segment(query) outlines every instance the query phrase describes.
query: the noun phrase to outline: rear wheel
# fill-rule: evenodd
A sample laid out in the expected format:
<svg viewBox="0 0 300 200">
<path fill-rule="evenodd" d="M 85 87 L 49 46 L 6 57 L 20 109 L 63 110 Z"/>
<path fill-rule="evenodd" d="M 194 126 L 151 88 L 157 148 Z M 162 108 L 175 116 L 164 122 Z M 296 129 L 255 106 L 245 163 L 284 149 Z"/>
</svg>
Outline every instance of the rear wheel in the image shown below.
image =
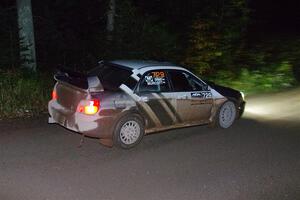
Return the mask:
<svg viewBox="0 0 300 200">
<path fill-rule="evenodd" d="M 226 101 L 220 108 L 216 117 L 217 125 L 222 128 L 228 128 L 232 125 L 236 118 L 237 114 L 236 105 L 231 101 Z"/>
<path fill-rule="evenodd" d="M 144 125 L 141 118 L 137 115 L 130 115 L 124 117 L 120 119 L 115 128 L 114 133 L 114 144 L 122 148 L 128 149 L 133 147 L 137 145 L 142 139 L 144 135 Z"/>
</svg>

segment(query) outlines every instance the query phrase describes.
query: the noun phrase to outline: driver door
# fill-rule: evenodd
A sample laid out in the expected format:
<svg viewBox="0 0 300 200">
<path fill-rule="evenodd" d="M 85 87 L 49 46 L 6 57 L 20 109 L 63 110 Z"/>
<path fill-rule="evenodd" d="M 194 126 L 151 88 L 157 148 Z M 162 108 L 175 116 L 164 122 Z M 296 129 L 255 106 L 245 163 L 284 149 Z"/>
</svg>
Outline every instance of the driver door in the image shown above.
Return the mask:
<svg viewBox="0 0 300 200">
<path fill-rule="evenodd" d="M 199 124 L 208 121 L 211 115 L 211 110 L 213 105 L 212 92 L 208 89 L 207 85 L 192 75 L 187 72 L 179 70 L 171 70 L 167 72 L 172 86 L 172 95 L 176 102 L 176 110 L 178 114 L 181 118 L 184 123 Z"/>
</svg>

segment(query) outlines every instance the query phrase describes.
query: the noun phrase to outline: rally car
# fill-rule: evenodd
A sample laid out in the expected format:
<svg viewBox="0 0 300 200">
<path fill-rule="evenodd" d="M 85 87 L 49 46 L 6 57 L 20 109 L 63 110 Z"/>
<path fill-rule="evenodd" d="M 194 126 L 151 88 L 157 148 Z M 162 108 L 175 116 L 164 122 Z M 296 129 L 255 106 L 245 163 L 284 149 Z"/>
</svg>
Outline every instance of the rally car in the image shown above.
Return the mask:
<svg viewBox="0 0 300 200">
<path fill-rule="evenodd" d="M 233 89 L 217 85 L 213 83 L 204 81 L 196 76 L 191 72 L 184 68 L 167 62 L 122 60 L 115 61 L 101 61 L 98 66 L 85 74 L 64 70 L 59 71 L 54 77 L 56 81 L 52 94 L 52 98 L 48 104 L 49 116 L 49 123 L 56 123 L 66 128 L 87 136 L 99 138 L 101 143 L 108 146 L 116 145 L 123 148 L 130 148 L 138 144 L 146 134 L 176 128 L 207 124 L 223 128 L 229 128 L 233 123 L 237 119 L 241 116 L 244 110 L 245 104 L 244 98 L 242 93 Z"/>
</svg>

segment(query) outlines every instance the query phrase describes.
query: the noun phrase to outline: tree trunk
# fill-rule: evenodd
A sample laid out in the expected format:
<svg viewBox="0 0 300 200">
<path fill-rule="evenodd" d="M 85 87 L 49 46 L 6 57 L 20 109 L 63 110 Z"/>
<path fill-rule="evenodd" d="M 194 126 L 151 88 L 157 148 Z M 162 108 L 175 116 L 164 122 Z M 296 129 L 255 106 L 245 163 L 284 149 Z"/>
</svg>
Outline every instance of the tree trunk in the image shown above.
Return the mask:
<svg viewBox="0 0 300 200">
<path fill-rule="evenodd" d="M 36 57 L 35 46 L 34 35 L 33 20 L 32 13 L 31 0 L 17 0 L 18 25 L 19 29 L 19 36 L 20 56 L 21 64 L 23 67 L 32 71 L 36 71 Z"/>
<path fill-rule="evenodd" d="M 116 0 L 109 0 L 109 3 L 107 15 L 107 28 L 106 26 L 107 32 L 107 38 L 108 40 L 112 40 L 112 33 L 114 30 L 114 20 L 116 9 Z"/>
</svg>

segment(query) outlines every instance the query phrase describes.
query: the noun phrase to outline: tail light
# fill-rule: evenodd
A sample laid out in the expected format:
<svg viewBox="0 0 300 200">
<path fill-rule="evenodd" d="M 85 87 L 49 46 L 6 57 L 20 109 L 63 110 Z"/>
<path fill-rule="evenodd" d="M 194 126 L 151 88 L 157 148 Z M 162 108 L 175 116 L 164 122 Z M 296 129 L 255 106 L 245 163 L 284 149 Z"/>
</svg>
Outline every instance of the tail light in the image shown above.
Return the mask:
<svg viewBox="0 0 300 200">
<path fill-rule="evenodd" d="M 57 100 L 57 94 L 55 90 L 53 90 L 52 93 L 51 97 L 52 95 L 52 100 Z"/>
<path fill-rule="evenodd" d="M 93 99 L 95 100 L 87 100 L 81 101 L 77 109 L 77 112 L 83 113 L 88 115 L 92 115 L 97 113 L 100 108 L 100 101 L 97 99 Z"/>
</svg>

